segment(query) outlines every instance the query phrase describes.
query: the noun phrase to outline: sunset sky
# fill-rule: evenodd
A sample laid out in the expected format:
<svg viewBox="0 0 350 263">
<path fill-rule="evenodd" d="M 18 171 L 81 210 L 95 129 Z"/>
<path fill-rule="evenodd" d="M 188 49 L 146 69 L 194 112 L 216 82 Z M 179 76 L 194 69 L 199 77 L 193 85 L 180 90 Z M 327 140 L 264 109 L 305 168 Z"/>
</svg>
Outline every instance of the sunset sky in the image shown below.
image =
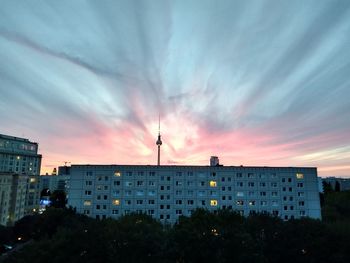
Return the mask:
<svg viewBox="0 0 350 263">
<path fill-rule="evenodd" d="M 122 1 L 92 0 L 40 1 L 0 0 L 0 133 L 15 136 L 28 138 L 39 143 L 39 151 L 43 156 L 42 174 L 67 161 L 76 164 L 156 164 L 157 155 L 155 143 L 158 131 L 158 115 L 161 115 L 162 152 L 161 164 L 186 164 L 207 165 L 211 155 L 217 155 L 223 165 L 292 166 L 317 166 L 320 176 L 350 176 L 350 1 L 325 0 L 275 1 L 250 0 L 246 1 L 184 1 Z"/>
</svg>

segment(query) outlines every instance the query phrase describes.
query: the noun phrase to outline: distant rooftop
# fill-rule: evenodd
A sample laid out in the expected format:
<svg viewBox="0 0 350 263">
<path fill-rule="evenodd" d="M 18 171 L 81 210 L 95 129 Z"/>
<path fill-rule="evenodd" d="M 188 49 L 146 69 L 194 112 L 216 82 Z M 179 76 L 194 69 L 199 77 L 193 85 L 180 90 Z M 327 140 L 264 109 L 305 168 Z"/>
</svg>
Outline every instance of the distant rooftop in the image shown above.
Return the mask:
<svg viewBox="0 0 350 263">
<path fill-rule="evenodd" d="M 12 136 L 1 134 L 0 133 L 0 138 L 4 139 L 9 140 L 19 141 L 32 143 L 36 144 L 38 143 L 34 142 L 29 141 L 29 139 L 18 137 Z"/>
</svg>

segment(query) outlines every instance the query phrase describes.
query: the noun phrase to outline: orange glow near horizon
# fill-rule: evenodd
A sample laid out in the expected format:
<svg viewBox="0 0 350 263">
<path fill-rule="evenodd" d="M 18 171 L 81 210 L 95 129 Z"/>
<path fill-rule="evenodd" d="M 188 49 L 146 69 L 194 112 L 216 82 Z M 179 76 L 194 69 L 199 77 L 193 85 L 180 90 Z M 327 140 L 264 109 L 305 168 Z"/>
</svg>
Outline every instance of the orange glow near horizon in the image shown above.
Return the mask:
<svg viewBox="0 0 350 263">
<path fill-rule="evenodd" d="M 268 166 L 306 166 L 318 167 L 319 176 L 340 175 L 349 175 L 350 166 L 342 164 L 326 164 L 317 161 L 324 159 L 327 152 L 314 151 L 300 152 L 300 149 L 308 149 L 302 145 L 313 145 L 313 141 L 300 141 L 296 143 L 284 143 L 274 144 L 270 142 L 275 139 L 273 135 L 265 134 L 253 130 L 245 129 L 224 132 L 210 131 L 188 119 L 173 115 L 162 120 L 161 129 L 163 144 L 161 148 L 161 165 L 208 165 L 210 156 L 215 155 L 219 157 L 221 163 L 225 165 Z M 55 139 L 49 144 L 44 140 L 40 144 L 43 157 L 41 174 L 51 174 L 54 167 L 61 166 L 68 160 L 72 164 L 156 164 L 157 158 L 157 147 L 155 143 L 157 135 L 158 125 L 157 121 L 151 121 L 142 129 L 131 126 L 127 123 L 120 126 L 125 128 L 115 130 L 108 127 L 100 133 L 88 136 L 68 137 Z"/>
</svg>

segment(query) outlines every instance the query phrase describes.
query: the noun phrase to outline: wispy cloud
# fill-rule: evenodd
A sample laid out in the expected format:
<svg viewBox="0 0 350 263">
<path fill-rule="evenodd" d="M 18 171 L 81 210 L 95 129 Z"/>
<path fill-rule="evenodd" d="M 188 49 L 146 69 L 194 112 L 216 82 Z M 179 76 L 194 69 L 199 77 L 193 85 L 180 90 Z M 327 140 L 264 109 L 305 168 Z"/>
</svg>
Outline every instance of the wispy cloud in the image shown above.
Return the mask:
<svg viewBox="0 0 350 263">
<path fill-rule="evenodd" d="M 34 3 L 3 1 L 0 12 L 0 133 L 28 137 L 39 142 L 44 159 L 44 172 L 65 161 L 91 163 L 155 163 L 156 157 L 155 138 L 157 134 L 157 115 L 161 112 L 163 141 L 162 156 L 164 163 L 207 164 L 210 155 L 217 154 L 226 165 L 297 165 L 318 166 L 321 175 L 349 175 L 350 149 L 350 82 L 349 78 L 350 68 L 350 1 L 189 1 L 46 1 Z"/>
</svg>

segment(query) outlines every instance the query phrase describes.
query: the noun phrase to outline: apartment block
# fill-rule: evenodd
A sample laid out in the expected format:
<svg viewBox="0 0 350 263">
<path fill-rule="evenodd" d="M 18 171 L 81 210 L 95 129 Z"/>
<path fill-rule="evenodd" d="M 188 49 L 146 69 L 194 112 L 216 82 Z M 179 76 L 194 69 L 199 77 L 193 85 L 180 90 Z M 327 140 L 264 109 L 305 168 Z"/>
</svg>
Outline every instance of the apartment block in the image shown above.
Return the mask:
<svg viewBox="0 0 350 263">
<path fill-rule="evenodd" d="M 190 166 L 116 165 L 72 165 L 70 172 L 70 183 L 68 205 L 76 208 L 77 212 L 99 219 L 103 219 L 108 217 L 115 218 L 132 212 L 146 213 L 163 222 L 175 223 L 180 215 L 190 216 L 196 208 L 203 208 L 213 211 L 220 209 L 233 209 L 245 216 L 254 213 L 266 213 L 280 217 L 285 220 L 304 217 L 321 218 L 317 173 L 317 168 L 297 167 L 255 167 L 233 166 Z"/>
</svg>

